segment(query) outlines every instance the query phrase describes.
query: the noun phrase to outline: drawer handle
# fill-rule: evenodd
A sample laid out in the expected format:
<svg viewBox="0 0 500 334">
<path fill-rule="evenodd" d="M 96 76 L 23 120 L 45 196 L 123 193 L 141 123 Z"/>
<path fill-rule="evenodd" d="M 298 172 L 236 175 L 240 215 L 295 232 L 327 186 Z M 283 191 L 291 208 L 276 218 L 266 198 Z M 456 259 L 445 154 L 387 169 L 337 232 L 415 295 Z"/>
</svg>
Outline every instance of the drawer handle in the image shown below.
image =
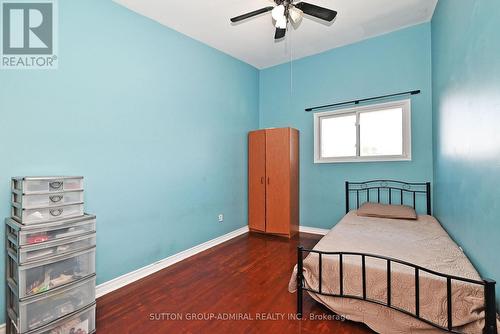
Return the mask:
<svg viewBox="0 0 500 334">
<path fill-rule="evenodd" d="M 54 196 L 49 196 L 50 201 L 54 203 L 60 202 L 63 198 L 63 196 L 61 195 L 52 195 Z"/>
<path fill-rule="evenodd" d="M 61 208 L 57 209 L 53 209 L 49 210 L 49 211 L 52 216 L 56 216 L 56 217 L 61 215 L 63 213 L 63 209 Z"/>
<path fill-rule="evenodd" d="M 49 185 L 50 189 L 52 189 L 56 190 L 61 188 L 63 184 L 63 182 L 61 181 L 57 181 L 53 182 L 50 182 Z"/>
</svg>

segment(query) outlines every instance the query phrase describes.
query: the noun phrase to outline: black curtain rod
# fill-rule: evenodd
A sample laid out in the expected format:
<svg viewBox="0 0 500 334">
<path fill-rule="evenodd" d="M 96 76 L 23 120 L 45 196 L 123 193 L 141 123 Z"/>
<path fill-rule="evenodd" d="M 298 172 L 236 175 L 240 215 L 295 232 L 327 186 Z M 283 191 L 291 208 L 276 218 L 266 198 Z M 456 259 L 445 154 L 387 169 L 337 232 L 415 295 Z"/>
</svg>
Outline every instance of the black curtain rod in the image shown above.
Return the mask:
<svg viewBox="0 0 500 334">
<path fill-rule="evenodd" d="M 415 95 L 420 93 L 422 91 L 418 90 L 414 90 L 412 91 L 408 91 L 399 93 L 391 94 L 380 96 L 361 99 L 331 104 L 327 105 L 319 106 L 308 108 L 305 109 L 306 112 L 308 112 L 319 109 L 334 107 L 340 106 L 348 104 L 358 104 L 362 102 L 387 98 L 405 95 Z"/>
</svg>

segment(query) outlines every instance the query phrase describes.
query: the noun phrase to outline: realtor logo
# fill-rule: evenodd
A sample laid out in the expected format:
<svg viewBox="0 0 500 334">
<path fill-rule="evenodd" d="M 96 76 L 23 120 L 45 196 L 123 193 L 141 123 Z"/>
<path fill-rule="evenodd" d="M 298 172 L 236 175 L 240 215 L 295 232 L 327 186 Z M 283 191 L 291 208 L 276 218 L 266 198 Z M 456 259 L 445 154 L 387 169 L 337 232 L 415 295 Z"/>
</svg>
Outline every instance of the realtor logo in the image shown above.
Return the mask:
<svg viewBox="0 0 500 334">
<path fill-rule="evenodd" d="M 50 69 L 57 68 L 57 57 L 56 53 L 57 47 L 57 32 L 55 4 L 53 0 L 25 1 L 7 1 L 5 0 L 1 2 L 2 36 L 1 68 L 6 69 Z"/>
</svg>

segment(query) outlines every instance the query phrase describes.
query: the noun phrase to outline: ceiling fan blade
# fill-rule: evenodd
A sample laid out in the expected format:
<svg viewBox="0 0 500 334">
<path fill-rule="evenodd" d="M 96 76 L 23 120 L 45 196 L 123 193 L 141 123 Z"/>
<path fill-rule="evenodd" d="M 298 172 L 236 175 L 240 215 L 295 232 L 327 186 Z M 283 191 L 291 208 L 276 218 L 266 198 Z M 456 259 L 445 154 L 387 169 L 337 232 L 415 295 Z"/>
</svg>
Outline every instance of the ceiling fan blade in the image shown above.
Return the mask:
<svg viewBox="0 0 500 334">
<path fill-rule="evenodd" d="M 334 20 L 337 15 L 336 11 L 305 2 L 300 2 L 294 5 L 294 6 L 303 11 L 304 13 L 329 22 L 333 20 Z"/>
<path fill-rule="evenodd" d="M 289 9 L 289 16 L 292 22 L 296 24 L 300 23 L 300 20 L 301 22 L 303 16 L 303 12 L 299 9 L 292 5 Z"/>
<path fill-rule="evenodd" d="M 275 7 L 271 6 L 267 6 L 269 7 L 260 8 L 262 9 L 257 10 L 244 14 L 231 18 L 230 21 L 234 23 L 237 22 L 250 18 L 257 15 L 265 13 L 270 11 Z"/>
<path fill-rule="evenodd" d="M 286 29 L 276 28 L 275 37 L 273 38 L 278 39 L 280 39 L 284 37 L 285 37 L 286 31 Z"/>
</svg>

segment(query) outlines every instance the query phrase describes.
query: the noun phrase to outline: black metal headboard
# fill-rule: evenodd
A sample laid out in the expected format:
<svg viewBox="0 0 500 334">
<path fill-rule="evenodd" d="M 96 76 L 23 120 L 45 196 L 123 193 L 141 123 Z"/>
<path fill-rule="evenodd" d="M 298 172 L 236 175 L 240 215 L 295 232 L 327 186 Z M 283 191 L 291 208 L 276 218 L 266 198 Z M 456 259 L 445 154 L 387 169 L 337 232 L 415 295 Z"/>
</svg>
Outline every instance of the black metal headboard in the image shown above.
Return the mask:
<svg viewBox="0 0 500 334">
<path fill-rule="evenodd" d="M 358 182 L 345 182 L 346 210 L 346 214 L 351 210 L 350 200 L 351 194 L 355 193 L 356 203 L 356 208 L 360 207 L 362 201 L 366 202 L 370 202 L 370 198 L 374 202 L 380 203 L 384 201 L 384 196 L 389 205 L 391 204 L 411 205 L 416 211 L 417 207 L 417 196 L 425 195 L 426 213 L 431 216 L 431 182 L 419 183 L 414 183 L 392 180 L 370 180 L 372 181 Z"/>
</svg>

